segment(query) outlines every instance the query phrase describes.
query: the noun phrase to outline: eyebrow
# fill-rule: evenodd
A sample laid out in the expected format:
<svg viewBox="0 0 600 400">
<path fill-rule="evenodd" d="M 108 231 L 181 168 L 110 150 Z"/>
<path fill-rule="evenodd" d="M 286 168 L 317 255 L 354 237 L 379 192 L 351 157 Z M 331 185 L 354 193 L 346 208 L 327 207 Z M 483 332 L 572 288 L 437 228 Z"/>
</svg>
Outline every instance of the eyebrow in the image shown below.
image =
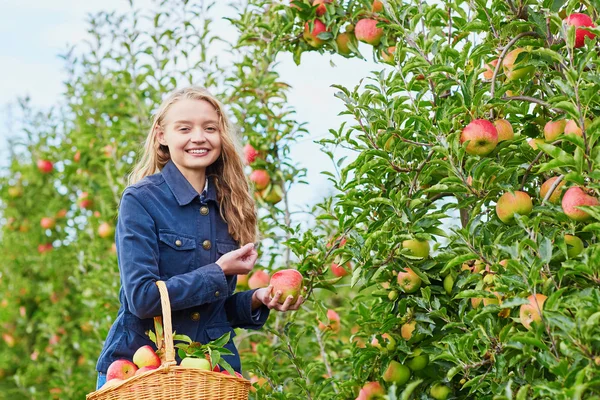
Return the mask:
<svg viewBox="0 0 600 400">
<path fill-rule="evenodd" d="M 192 121 L 184 120 L 180 120 L 173 122 L 174 125 L 181 124 L 193 124 L 193 122 Z M 202 122 L 204 123 L 213 123 L 218 124 L 218 121 L 214 120 L 210 119 L 212 120 L 208 120 Z"/>
</svg>

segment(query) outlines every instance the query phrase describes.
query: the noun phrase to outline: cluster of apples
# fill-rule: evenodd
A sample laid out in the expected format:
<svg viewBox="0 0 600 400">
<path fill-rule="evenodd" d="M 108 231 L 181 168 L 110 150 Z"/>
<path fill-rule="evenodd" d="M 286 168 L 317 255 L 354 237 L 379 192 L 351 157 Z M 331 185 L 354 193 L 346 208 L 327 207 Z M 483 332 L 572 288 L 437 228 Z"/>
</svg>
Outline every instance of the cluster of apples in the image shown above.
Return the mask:
<svg viewBox="0 0 600 400">
<path fill-rule="evenodd" d="M 249 178 L 253 183 L 259 197 L 266 202 L 273 205 L 279 203 L 283 197 L 283 191 L 281 186 L 273 182 L 269 173 L 266 169 L 256 168 L 250 174 Z M 251 144 L 247 143 L 243 148 L 245 161 L 247 165 L 252 165 L 258 160 L 264 160 L 265 156 L 265 152 L 260 152 L 254 148 Z"/>
<path fill-rule="evenodd" d="M 345 262 L 343 266 L 342 264 L 341 266 L 339 257 L 335 257 L 337 258 L 331 263 L 330 270 L 334 276 L 339 277 L 343 277 L 348 275 L 352 270 L 352 265 L 350 261 Z M 327 248 L 331 248 L 333 246 L 337 248 L 343 248 L 348 240 L 344 237 L 339 237 L 332 242 L 334 243 L 327 243 Z"/>
<path fill-rule="evenodd" d="M 284 269 L 276 272 L 271 276 L 263 270 L 256 270 L 248 279 L 247 275 L 238 275 L 238 284 L 240 287 L 245 285 L 246 283 L 250 289 L 256 289 L 268 287 L 270 284 L 272 288 L 271 295 L 274 296 L 277 291 L 281 291 L 279 303 L 283 304 L 288 296 L 293 296 L 292 304 L 296 302 L 303 288 L 303 276 L 297 270 L 291 269 Z"/>
<path fill-rule="evenodd" d="M 102 388 L 105 388 L 115 386 L 132 377 L 157 368 L 161 365 L 160 359 L 157 355 L 152 347 L 148 345 L 144 345 L 135 352 L 133 358 L 133 362 L 126 359 L 120 359 L 111 363 L 107 371 L 106 377 L 107 381 Z"/>
<path fill-rule="evenodd" d="M 363 42 L 371 45 L 377 47 L 381 44 L 384 33 L 384 29 L 377 25 L 384 20 L 378 14 L 382 12 L 384 8 L 383 3 L 379 0 L 373 0 L 370 11 L 361 13 L 358 20 L 355 24 L 350 23 L 345 27 L 345 31 L 337 34 L 335 41 L 338 53 L 346 57 L 351 56 L 353 52 L 352 48 L 357 46 L 357 41 Z M 320 48 L 328 41 L 318 36 L 322 33 L 330 31 L 321 19 L 328 11 L 326 4 L 334 4 L 335 0 L 308 0 L 311 5 L 315 8 L 315 14 L 317 18 L 309 22 L 305 22 L 303 34 L 303 37 L 307 44 L 314 48 Z M 389 63 L 393 63 L 396 46 L 387 46 L 380 51 L 380 55 L 383 61 Z M 290 7 L 300 8 L 293 3 L 301 0 L 290 0 Z"/>
</svg>

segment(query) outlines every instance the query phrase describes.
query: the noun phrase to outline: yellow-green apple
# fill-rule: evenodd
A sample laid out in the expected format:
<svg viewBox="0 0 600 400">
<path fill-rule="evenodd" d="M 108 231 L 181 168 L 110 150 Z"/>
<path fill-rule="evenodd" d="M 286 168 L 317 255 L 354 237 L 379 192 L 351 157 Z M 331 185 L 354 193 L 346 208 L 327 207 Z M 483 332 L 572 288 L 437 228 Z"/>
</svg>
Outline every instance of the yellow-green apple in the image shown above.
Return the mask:
<svg viewBox="0 0 600 400">
<path fill-rule="evenodd" d="M 427 354 L 423 354 L 422 349 L 418 348 L 413 353 L 413 357 L 408 360 L 405 364 L 413 371 L 418 371 L 423 370 L 427 366 L 429 361 L 429 357 Z"/>
<path fill-rule="evenodd" d="M 159 367 L 145 366 L 140 368 L 135 372 L 134 376 L 135 375 L 140 375 L 146 372 L 154 370 L 158 368 Z"/>
<path fill-rule="evenodd" d="M 405 366 L 394 360 L 392 360 L 388 365 L 381 378 L 386 382 L 391 383 L 395 383 L 399 385 L 404 385 L 410 379 L 411 373 L 410 369 L 406 366 Z"/>
<path fill-rule="evenodd" d="M 430 389 L 430 393 L 432 397 L 436 400 L 446 400 L 450 394 L 451 393 L 451 389 L 447 386 L 446 386 L 439 383 L 433 385 Z"/>
<path fill-rule="evenodd" d="M 527 299 L 529 303 L 520 306 L 520 321 L 526 329 L 530 329 L 532 322 L 537 322 L 541 321 L 541 310 L 543 310 L 543 305 L 548 296 L 542 294 L 538 294 L 534 295 L 530 295 Z"/>
<path fill-rule="evenodd" d="M 545 124 L 544 129 L 544 136 L 546 141 L 550 142 L 556 140 L 559 136 L 565 132 L 565 127 L 567 123 L 565 120 L 558 120 L 556 121 L 549 121 Z"/>
<path fill-rule="evenodd" d="M 37 161 L 37 167 L 39 171 L 45 174 L 52 172 L 53 168 L 53 164 L 52 162 L 48 160 L 41 159 Z"/>
<path fill-rule="evenodd" d="M 316 7 L 316 14 L 317 16 L 321 16 L 325 14 L 327 10 L 325 4 L 331 4 L 333 0 L 313 0 L 312 4 L 314 8 L 315 5 Z"/>
<path fill-rule="evenodd" d="M 530 65 L 531 66 L 522 67 L 519 63 L 515 65 L 515 62 L 519 54 L 523 52 L 527 52 L 527 50 L 523 48 L 518 48 L 513 50 L 506 55 L 503 61 L 503 69 L 506 76 L 508 80 L 515 80 L 527 78 L 531 76 L 535 72 L 535 67 Z"/>
<path fill-rule="evenodd" d="M 413 293 L 417 291 L 420 287 L 422 282 L 421 278 L 410 268 L 406 266 L 405 271 L 398 272 L 397 280 L 400 287 L 405 293 Z"/>
<path fill-rule="evenodd" d="M 387 350 L 392 351 L 396 349 L 396 341 L 392 336 L 387 333 L 383 333 L 382 338 L 384 340 L 385 344 Z M 379 350 L 383 350 L 383 348 L 378 339 L 375 335 L 371 342 L 372 346 L 379 349 Z"/>
<path fill-rule="evenodd" d="M 493 122 L 496 128 L 498 136 L 498 142 L 508 140 L 512 140 L 514 137 L 514 131 L 512 126 L 508 120 L 504 119 L 499 119 Z"/>
<path fill-rule="evenodd" d="M 123 382 L 124 382 L 124 379 L 114 378 L 113 379 L 107 380 L 103 386 L 100 388 L 104 389 L 117 386 Z"/>
<path fill-rule="evenodd" d="M 379 0 L 374 0 L 371 7 L 371 11 L 374 13 L 378 13 L 382 11 L 383 11 L 384 7 L 382 2 Z"/>
<path fill-rule="evenodd" d="M 119 359 L 111 363 L 108 368 L 106 374 L 107 381 L 116 378 L 125 380 L 133 376 L 138 368 L 134 363 L 128 360 L 124 359 Z"/>
<path fill-rule="evenodd" d="M 565 135 L 572 134 L 577 136 L 582 137 L 583 135 L 582 129 L 580 128 L 578 123 L 574 120 L 568 120 L 565 127 L 564 131 Z M 584 121 L 584 127 L 587 129 L 591 123 L 591 120 L 590 120 L 586 118 Z"/>
<path fill-rule="evenodd" d="M 497 297 L 493 298 L 483 298 L 483 304 L 484 306 L 491 305 L 500 305 L 502 302 L 502 295 L 498 292 L 494 292 L 492 293 Z M 487 289 L 488 292 L 492 292 L 490 289 Z"/>
<path fill-rule="evenodd" d="M 102 238 L 108 238 L 113 236 L 114 232 L 114 228 L 109 223 L 105 222 L 104 222 L 99 225 L 98 230 L 98 235 Z"/>
<path fill-rule="evenodd" d="M 563 179 L 556 187 L 548 199 L 551 203 L 555 204 L 559 204 L 562 193 L 564 189 L 565 183 Z M 540 199 L 544 199 L 548 193 L 550 189 L 554 184 L 558 177 L 552 177 L 545 181 L 542 185 L 540 189 Z"/>
<path fill-rule="evenodd" d="M 503 223 L 508 224 L 514 221 L 515 214 L 524 215 L 530 214 L 533 208 L 531 197 L 526 193 L 522 191 L 515 191 L 514 193 L 508 192 L 503 194 L 499 199 L 496 205 L 496 213 L 498 217 Z"/>
<path fill-rule="evenodd" d="M 265 202 L 273 205 L 279 203 L 283 197 L 283 193 L 282 188 L 278 185 L 271 185 L 270 187 L 261 191 L 260 194 L 261 197 Z"/>
<path fill-rule="evenodd" d="M 484 268 L 489 271 L 489 267 L 485 265 L 483 261 L 479 260 L 472 260 L 469 262 L 463 263 L 461 267 L 461 270 L 467 270 L 473 273 L 481 273 L 484 269 Z"/>
<path fill-rule="evenodd" d="M 579 237 L 568 234 L 564 234 L 564 240 L 567 246 L 567 253 L 569 258 L 573 258 L 578 256 L 583 251 L 584 247 L 583 241 Z"/>
<path fill-rule="evenodd" d="M 23 194 L 23 190 L 21 186 L 13 186 L 8 188 L 8 193 L 9 197 L 13 198 L 17 198 L 22 196 Z"/>
<path fill-rule="evenodd" d="M 321 331 L 330 330 L 336 333 L 340 331 L 340 318 L 339 314 L 335 311 L 331 309 L 327 309 L 327 316 L 328 322 L 329 323 L 325 324 L 319 320 L 318 327 Z"/>
<path fill-rule="evenodd" d="M 285 269 L 287 270 L 276 271 L 271 277 L 270 284 L 272 287 L 272 297 L 279 291 L 282 293 L 279 299 L 279 303 L 283 304 L 288 296 L 292 296 L 292 305 L 296 302 L 300 294 L 303 287 L 303 277 L 297 270 L 291 269 Z"/>
<path fill-rule="evenodd" d="M 492 152 L 495 148 L 498 142 L 498 133 L 496 127 L 492 123 L 487 120 L 481 119 L 475 119 L 468 124 L 463 130 L 460 137 L 460 143 L 463 144 L 468 141 L 466 149 L 467 154 L 484 156 Z"/>
<path fill-rule="evenodd" d="M 315 19 L 312 23 L 313 28 L 311 32 L 309 21 L 305 23 L 303 37 L 306 42 L 312 47 L 317 48 L 321 47 L 325 42 L 325 41 L 319 38 L 318 35 L 323 32 L 328 31 L 325 25 L 321 20 Z"/>
<path fill-rule="evenodd" d="M 586 221 L 593 217 L 585 211 L 577 208 L 581 206 L 596 206 L 600 204 L 597 198 L 592 196 L 587 193 L 580 187 L 570 187 L 565 193 L 562 199 L 562 208 L 565 214 L 570 218 L 576 221 Z"/>
<path fill-rule="evenodd" d="M 152 347 L 148 345 L 144 345 L 136 350 L 133 356 L 133 362 L 138 368 L 149 367 L 159 367 L 161 364 L 160 358 L 157 355 Z"/>
<path fill-rule="evenodd" d="M 348 275 L 352 270 L 350 262 L 348 262 L 343 266 L 338 264 L 334 262 L 333 264 L 332 262 L 330 269 L 334 276 L 338 277 L 342 277 Z"/>
<path fill-rule="evenodd" d="M 406 340 L 410 340 L 416 327 L 416 321 L 414 320 L 409 322 L 404 323 L 401 327 L 401 334 L 402 338 Z"/>
<path fill-rule="evenodd" d="M 592 39 L 597 35 L 589 31 L 584 29 L 580 29 L 579 27 L 595 27 L 591 17 L 586 14 L 580 13 L 572 13 L 563 21 L 568 25 L 573 26 L 577 28 L 575 32 L 575 43 L 574 47 L 577 48 L 583 47 L 585 43 L 585 37 Z"/>
<path fill-rule="evenodd" d="M 381 50 L 381 57 L 383 61 L 389 64 L 395 64 L 394 55 L 396 51 L 396 46 L 391 46 Z M 391 138 L 394 136 L 390 137 Z"/>
<path fill-rule="evenodd" d="M 380 399 L 384 398 L 385 394 L 385 390 L 380 384 L 379 382 L 369 382 L 364 385 L 359 394 L 358 400 L 373 400 Z"/>
<path fill-rule="evenodd" d="M 210 363 L 207 359 L 203 358 L 186 357 L 181 361 L 180 366 L 183 367 L 191 368 L 210 371 L 211 367 Z"/>
<path fill-rule="evenodd" d="M 538 150 L 538 144 L 542 144 L 546 142 L 542 139 L 540 138 L 536 138 L 534 139 L 529 139 L 527 143 L 528 143 L 530 147 L 534 150 Z"/>
<path fill-rule="evenodd" d="M 447 294 L 449 295 L 453 292 L 452 291 L 454 283 L 454 277 L 450 274 L 449 274 L 444 278 L 443 283 L 443 287 Z"/>
<path fill-rule="evenodd" d="M 426 258 L 429 256 L 430 247 L 427 240 L 409 239 L 411 240 L 404 240 L 402 243 L 402 248 L 405 248 L 409 250 L 408 254 L 415 257 Z"/>
<path fill-rule="evenodd" d="M 259 155 L 259 152 L 249 143 L 245 145 L 243 149 L 244 155 L 245 160 L 248 165 L 252 164 L 256 160 Z"/>
<path fill-rule="evenodd" d="M 80 207 L 86 209 L 90 209 L 93 205 L 93 201 L 90 197 L 88 192 L 83 192 L 79 195 L 78 199 L 78 203 Z"/>
<path fill-rule="evenodd" d="M 43 217 L 40 221 L 40 226 L 44 229 L 53 229 L 56 225 L 56 221 L 54 218 L 48 217 Z"/>
<path fill-rule="evenodd" d="M 489 80 L 493 79 L 493 73 L 497 64 L 498 64 L 498 60 L 497 58 L 486 64 L 485 65 L 486 70 L 483 73 L 484 79 Z"/>
<path fill-rule="evenodd" d="M 268 273 L 263 270 L 255 270 L 248 280 L 248 288 L 253 289 L 263 288 L 269 286 L 270 278 Z"/>
<path fill-rule="evenodd" d="M 383 35 L 383 28 L 377 27 L 378 21 L 374 19 L 360 19 L 356 24 L 354 31 L 355 35 L 358 40 L 375 46 L 379 45 L 380 42 Z"/>
<path fill-rule="evenodd" d="M 256 189 L 259 190 L 265 189 L 269 184 L 271 180 L 269 174 L 266 170 L 258 169 L 259 170 L 254 170 L 250 175 L 250 179 L 254 184 Z"/>
<path fill-rule="evenodd" d="M 353 33 L 349 32 L 344 32 L 337 35 L 336 40 L 338 51 L 341 55 L 347 56 L 351 55 L 352 51 L 349 46 L 349 43 L 354 42 L 355 38 Z"/>
<path fill-rule="evenodd" d="M 240 288 L 246 288 L 248 287 L 249 277 L 246 273 L 245 275 L 237 275 L 237 281 L 236 286 Z"/>
</svg>

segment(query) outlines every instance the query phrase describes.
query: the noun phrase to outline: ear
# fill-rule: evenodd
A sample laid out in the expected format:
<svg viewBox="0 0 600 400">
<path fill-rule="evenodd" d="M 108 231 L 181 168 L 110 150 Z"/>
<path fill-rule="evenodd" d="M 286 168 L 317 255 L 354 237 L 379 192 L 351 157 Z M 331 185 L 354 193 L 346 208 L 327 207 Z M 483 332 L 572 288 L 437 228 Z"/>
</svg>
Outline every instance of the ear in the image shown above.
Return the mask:
<svg viewBox="0 0 600 400">
<path fill-rule="evenodd" d="M 158 142 L 162 145 L 167 146 L 167 143 L 164 137 L 164 132 L 161 127 L 156 127 L 156 137 Z"/>
</svg>

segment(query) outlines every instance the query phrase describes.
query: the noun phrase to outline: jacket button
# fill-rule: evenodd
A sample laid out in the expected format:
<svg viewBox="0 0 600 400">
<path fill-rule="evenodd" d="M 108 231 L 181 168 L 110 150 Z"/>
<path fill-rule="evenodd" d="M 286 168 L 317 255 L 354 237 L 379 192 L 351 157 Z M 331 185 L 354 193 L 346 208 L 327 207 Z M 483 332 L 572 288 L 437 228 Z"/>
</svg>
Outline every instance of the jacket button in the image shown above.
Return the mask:
<svg viewBox="0 0 600 400">
<path fill-rule="evenodd" d="M 176 246 L 179 247 L 183 244 L 182 243 L 181 240 L 176 240 L 175 243 Z"/>
<path fill-rule="evenodd" d="M 191 315 L 191 320 L 195 321 L 199 321 L 200 317 L 200 313 L 198 312 L 193 312 Z"/>
<path fill-rule="evenodd" d="M 206 240 L 202 243 L 202 247 L 206 250 L 209 250 L 212 246 L 211 242 L 210 240 Z"/>
<path fill-rule="evenodd" d="M 220 293 L 221 292 L 217 291 L 215 293 L 215 297 L 219 297 Z"/>
<path fill-rule="evenodd" d="M 209 213 L 209 208 L 206 206 L 202 206 L 200 209 L 201 216 L 202 215 L 208 215 Z"/>
</svg>

